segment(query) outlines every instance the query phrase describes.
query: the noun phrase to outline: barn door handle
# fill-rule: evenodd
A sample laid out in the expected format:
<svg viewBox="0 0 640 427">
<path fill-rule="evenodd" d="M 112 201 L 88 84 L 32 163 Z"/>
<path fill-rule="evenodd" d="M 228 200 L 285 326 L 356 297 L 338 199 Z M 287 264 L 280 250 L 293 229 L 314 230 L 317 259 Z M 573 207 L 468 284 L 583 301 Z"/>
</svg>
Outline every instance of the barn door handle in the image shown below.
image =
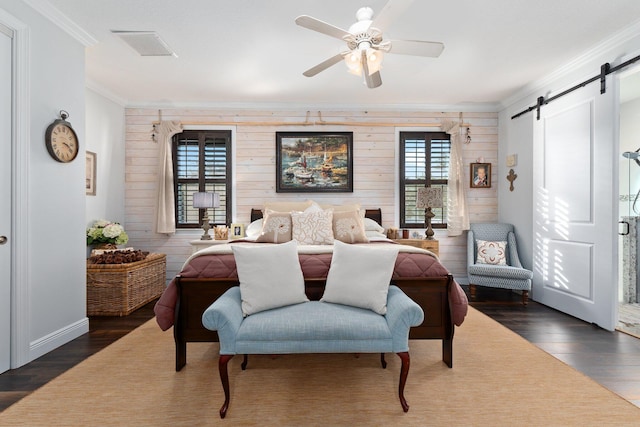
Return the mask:
<svg viewBox="0 0 640 427">
<path fill-rule="evenodd" d="M 630 226 L 628 222 L 626 221 L 619 221 L 618 224 L 624 224 L 626 227 L 626 231 L 624 232 L 619 232 L 619 235 L 625 236 L 623 235 L 628 235 L 630 230 Z"/>
</svg>

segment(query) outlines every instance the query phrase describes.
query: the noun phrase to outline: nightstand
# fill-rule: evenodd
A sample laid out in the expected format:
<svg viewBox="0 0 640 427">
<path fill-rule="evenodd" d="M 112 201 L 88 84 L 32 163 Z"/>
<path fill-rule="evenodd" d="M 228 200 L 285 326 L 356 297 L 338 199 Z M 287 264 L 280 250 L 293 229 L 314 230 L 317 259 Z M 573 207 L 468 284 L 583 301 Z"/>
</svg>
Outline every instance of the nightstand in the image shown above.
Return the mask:
<svg viewBox="0 0 640 427">
<path fill-rule="evenodd" d="M 192 254 L 202 249 L 206 248 L 210 246 L 215 245 L 225 244 L 230 242 L 230 240 L 216 240 L 213 239 L 209 240 L 193 240 L 189 242 L 192 246 Z"/>
<path fill-rule="evenodd" d="M 392 239 L 396 242 L 402 244 L 420 248 L 428 250 L 434 253 L 439 257 L 439 241 L 434 239 L 435 240 L 419 239 Z"/>
</svg>

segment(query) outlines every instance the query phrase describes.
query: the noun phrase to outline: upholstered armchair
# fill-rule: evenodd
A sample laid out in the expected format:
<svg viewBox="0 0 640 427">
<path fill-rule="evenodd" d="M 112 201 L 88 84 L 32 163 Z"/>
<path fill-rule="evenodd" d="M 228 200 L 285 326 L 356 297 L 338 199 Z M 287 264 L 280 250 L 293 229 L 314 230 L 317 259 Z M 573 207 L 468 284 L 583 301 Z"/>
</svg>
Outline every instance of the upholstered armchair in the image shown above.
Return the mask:
<svg viewBox="0 0 640 427">
<path fill-rule="evenodd" d="M 523 268 L 519 259 L 513 224 L 497 223 L 477 223 L 471 225 L 468 233 L 467 254 L 467 269 L 471 298 L 475 300 L 476 292 L 476 286 L 481 286 L 517 290 L 522 291 L 522 299 L 523 305 L 527 305 L 533 275 L 532 271 Z"/>
</svg>

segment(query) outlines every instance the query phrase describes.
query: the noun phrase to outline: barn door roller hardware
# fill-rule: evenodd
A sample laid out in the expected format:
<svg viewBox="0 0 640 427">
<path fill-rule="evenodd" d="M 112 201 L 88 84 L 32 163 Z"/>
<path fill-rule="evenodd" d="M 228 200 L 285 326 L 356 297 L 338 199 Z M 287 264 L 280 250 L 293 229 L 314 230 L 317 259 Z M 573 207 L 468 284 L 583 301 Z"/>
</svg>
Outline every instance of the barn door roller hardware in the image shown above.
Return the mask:
<svg viewBox="0 0 640 427">
<path fill-rule="evenodd" d="M 536 117 L 538 121 L 540 118 L 540 110 L 542 106 L 589 84 L 600 79 L 600 93 L 603 94 L 606 92 L 606 76 L 630 65 L 640 60 L 640 55 L 639 55 L 612 68 L 609 63 L 601 65 L 599 74 L 576 85 L 556 95 L 545 99 L 543 96 L 538 97 L 536 104 L 516 114 L 511 117 L 512 120 L 536 109 Z"/>
</svg>

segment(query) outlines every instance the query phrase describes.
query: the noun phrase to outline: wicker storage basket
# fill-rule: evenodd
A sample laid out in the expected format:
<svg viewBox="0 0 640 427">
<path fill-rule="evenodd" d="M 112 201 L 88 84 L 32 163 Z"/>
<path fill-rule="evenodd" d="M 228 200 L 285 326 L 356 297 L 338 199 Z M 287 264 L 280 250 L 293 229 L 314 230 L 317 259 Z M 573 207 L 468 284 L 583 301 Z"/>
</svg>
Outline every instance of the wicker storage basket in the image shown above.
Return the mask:
<svg viewBox="0 0 640 427">
<path fill-rule="evenodd" d="M 166 274 L 166 255 L 152 253 L 147 256 L 145 260 L 124 264 L 91 264 L 87 262 L 87 315 L 92 316 L 101 315 L 122 316 L 127 315 L 161 295 L 165 288 Z"/>
</svg>

